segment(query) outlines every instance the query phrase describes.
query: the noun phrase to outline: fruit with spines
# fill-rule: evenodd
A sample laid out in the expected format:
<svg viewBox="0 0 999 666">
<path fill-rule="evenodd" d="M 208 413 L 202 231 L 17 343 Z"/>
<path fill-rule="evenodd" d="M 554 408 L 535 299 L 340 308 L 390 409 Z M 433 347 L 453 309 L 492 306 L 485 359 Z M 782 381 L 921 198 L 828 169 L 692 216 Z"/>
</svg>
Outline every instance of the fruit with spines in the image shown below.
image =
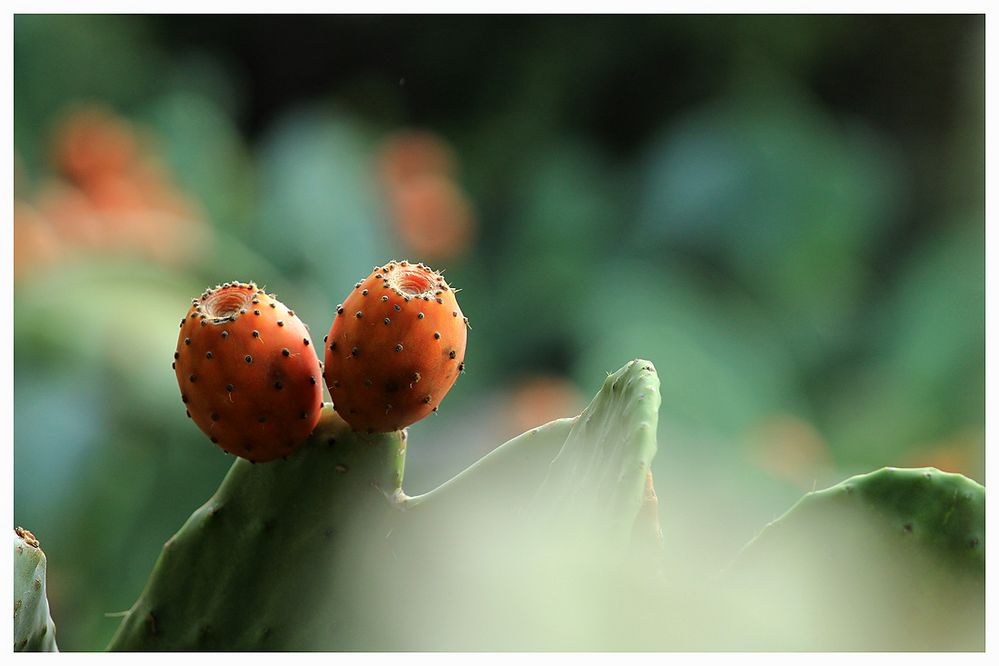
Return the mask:
<svg viewBox="0 0 999 666">
<path fill-rule="evenodd" d="M 174 358 L 174 366 L 181 395 L 189 416 L 211 441 L 226 451 L 254 462 L 265 462 L 291 454 L 303 443 L 318 422 L 322 403 L 321 367 L 306 325 L 284 304 L 252 283 L 229 282 L 208 290 L 193 301 L 182 323 Z"/>
<path fill-rule="evenodd" d="M 468 323 L 455 298 L 455 289 L 449 286 L 440 273 L 420 263 L 390 261 L 373 269 L 370 275 L 357 284 L 337 310 L 326 341 L 324 377 L 337 411 L 357 432 L 378 433 L 399 430 L 437 411 L 441 401 L 463 370 Z"/>
</svg>

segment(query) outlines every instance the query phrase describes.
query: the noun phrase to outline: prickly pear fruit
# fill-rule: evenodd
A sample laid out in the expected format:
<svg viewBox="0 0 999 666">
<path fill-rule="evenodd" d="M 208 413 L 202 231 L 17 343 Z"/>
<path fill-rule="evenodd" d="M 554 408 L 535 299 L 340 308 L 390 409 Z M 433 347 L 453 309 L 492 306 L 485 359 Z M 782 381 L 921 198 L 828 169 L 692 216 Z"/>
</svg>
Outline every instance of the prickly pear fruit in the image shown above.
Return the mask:
<svg viewBox="0 0 999 666">
<path fill-rule="evenodd" d="M 58 651 L 55 640 L 55 627 L 50 614 L 46 591 L 46 557 L 37 540 L 31 532 L 19 527 L 15 529 L 13 559 L 13 651 Z"/>
<path fill-rule="evenodd" d="M 254 462 L 263 462 L 291 454 L 303 443 L 318 422 L 322 404 L 321 367 L 306 325 L 281 302 L 252 283 L 231 282 L 206 291 L 194 300 L 182 323 L 173 363 L 181 393 L 189 416 L 212 441 L 226 451 Z"/>
<path fill-rule="evenodd" d="M 467 321 L 457 303 L 454 291 L 439 273 L 420 263 L 391 261 L 375 268 L 369 276 L 357 284 L 337 310 L 326 343 L 324 376 L 336 410 L 355 431 L 377 433 L 402 429 L 435 411 L 464 368 Z"/>
</svg>

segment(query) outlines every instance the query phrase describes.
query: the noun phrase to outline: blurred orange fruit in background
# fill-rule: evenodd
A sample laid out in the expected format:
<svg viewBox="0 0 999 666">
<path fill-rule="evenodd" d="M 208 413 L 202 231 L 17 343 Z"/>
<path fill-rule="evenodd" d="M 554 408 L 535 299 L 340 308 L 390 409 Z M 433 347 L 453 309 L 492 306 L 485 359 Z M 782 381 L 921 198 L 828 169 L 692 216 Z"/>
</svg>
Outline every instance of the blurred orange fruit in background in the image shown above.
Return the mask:
<svg viewBox="0 0 999 666">
<path fill-rule="evenodd" d="M 812 490 L 816 482 L 823 479 L 825 474 L 833 467 L 827 442 L 813 425 L 793 415 L 781 414 L 769 417 L 750 434 L 750 455 L 755 463 L 774 477 L 791 483 L 804 490 Z"/>
<path fill-rule="evenodd" d="M 377 159 L 380 179 L 386 187 L 391 188 L 411 179 L 426 175 L 437 175 L 449 178 L 454 175 L 456 159 L 453 149 L 442 139 L 430 132 L 415 130 L 404 130 L 391 135 L 382 142 Z"/>
<path fill-rule="evenodd" d="M 450 180 L 439 176 L 426 175 L 406 181 L 394 190 L 391 205 L 391 211 L 399 238 L 410 252 L 431 261 L 450 259 L 465 254 L 470 246 L 473 230 L 473 220 L 470 206 L 461 190 Z"/>
<path fill-rule="evenodd" d="M 942 471 L 962 474 L 984 483 L 984 433 L 975 429 L 966 429 L 954 433 L 915 451 L 899 464 L 900 466 L 913 467 L 934 467 Z"/>
<path fill-rule="evenodd" d="M 465 194 L 453 177 L 457 163 L 453 149 L 431 132 L 410 130 L 396 133 L 384 141 L 378 153 L 378 174 L 388 201 L 388 210 L 396 235 L 407 251 L 431 261 L 447 260 L 462 256 L 469 251 L 475 230 L 475 220 L 472 208 Z"/>
<path fill-rule="evenodd" d="M 19 193 L 22 200 L 15 202 L 15 279 L 21 279 L 35 271 L 74 255 L 103 252 L 151 259 L 167 265 L 183 264 L 196 257 L 211 238 L 211 233 L 198 206 L 174 185 L 169 171 L 152 148 L 152 141 L 143 139 L 139 130 L 126 120 L 101 107 L 85 106 L 70 111 L 54 131 L 51 155 L 53 175 L 44 180 L 32 194 Z M 23 192 L 29 189 L 22 182 L 19 189 Z"/>
<path fill-rule="evenodd" d="M 585 406 L 585 401 L 575 384 L 564 378 L 552 375 L 538 375 L 521 380 L 510 392 L 505 425 L 508 430 L 507 435 L 511 436 L 522 433 L 556 419 L 577 416 Z"/>
</svg>

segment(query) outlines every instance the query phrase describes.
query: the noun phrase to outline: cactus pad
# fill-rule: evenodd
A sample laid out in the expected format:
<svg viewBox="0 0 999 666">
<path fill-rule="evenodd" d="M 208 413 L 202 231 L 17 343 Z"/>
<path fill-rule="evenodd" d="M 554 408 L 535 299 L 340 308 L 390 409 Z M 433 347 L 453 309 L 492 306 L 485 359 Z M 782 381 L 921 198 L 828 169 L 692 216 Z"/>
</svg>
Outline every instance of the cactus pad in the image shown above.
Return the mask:
<svg viewBox="0 0 999 666">
<path fill-rule="evenodd" d="M 547 475 L 534 500 L 535 511 L 575 531 L 584 525 L 587 531 L 600 533 L 603 541 L 625 546 L 648 493 L 650 465 L 657 451 L 656 436 L 660 403 L 659 379 L 651 362 L 636 359 L 607 377 L 601 389 L 590 404 L 575 421 L 565 443 L 551 464 Z"/>
<path fill-rule="evenodd" d="M 242 459 L 236 461 L 213 497 L 190 517 L 183 527 L 166 542 L 144 592 L 129 611 L 109 645 L 112 650 L 272 650 L 324 647 L 350 624 L 336 610 L 338 582 L 351 577 L 350 562 L 344 562 L 344 533 L 354 528 L 355 521 L 381 518 L 388 503 L 384 495 L 400 488 L 406 443 L 403 432 L 372 436 L 356 435 L 326 404 L 317 429 L 301 449 L 287 460 L 255 465 Z"/>
<path fill-rule="evenodd" d="M 735 596 L 760 599 L 768 611 L 756 637 L 737 644 L 742 649 L 977 650 L 984 646 L 985 488 L 964 476 L 930 468 L 910 469 L 885 468 L 872 473 L 856 476 L 825 490 L 809 493 L 746 546 L 726 575 L 726 583 Z"/>
<path fill-rule="evenodd" d="M 290 459 L 256 466 L 237 460 L 215 495 L 167 542 L 142 595 L 129 611 L 110 646 L 114 650 L 396 650 L 577 646 L 595 633 L 584 626 L 555 637 L 535 620 L 551 616 L 541 604 L 564 594 L 567 580 L 574 599 L 596 615 L 619 616 L 618 609 L 577 582 L 598 565 L 580 554 L 550 577 L 544 555 L 550 542 L 561 545 L 591 510 L 602 539 L 619 555 L 632 541 L 637 519 L 642 533 L 658 531 L 648 470 L 654 452 L 658 382 L 650 362 L 636 360 L 608 379 L 600 393 L 580 416 L 554 421 L 507 442 L 443 485 L 423 495 L 408 498 L 402 491 L 405 434 L 359 435 L 327 405 L 312 437 Z M 619 557 L 615 568 L 633 572 Z"/>
<path fill-rule="evenodd" d="M 21 528 L 15 528 L 13 554 L 13 589 L 14 603 L 13 651 L 58 652 L 55 640 L 55 627 L 50 615 L 46 592 L 46 557 L 32 533 Z"/>
</svg>

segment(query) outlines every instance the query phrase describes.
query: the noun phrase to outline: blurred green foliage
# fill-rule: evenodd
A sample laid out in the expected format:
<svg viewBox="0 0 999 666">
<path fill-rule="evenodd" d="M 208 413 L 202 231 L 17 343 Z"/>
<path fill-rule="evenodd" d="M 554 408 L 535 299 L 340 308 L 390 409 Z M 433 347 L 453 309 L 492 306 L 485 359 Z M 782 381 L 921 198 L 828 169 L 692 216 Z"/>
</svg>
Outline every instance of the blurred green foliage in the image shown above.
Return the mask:
<svg viewBox="0 0 999 666">
<path fill-rule="evenodd" d="M 981 17 L 384 17 L 20 16 L 15 19 L 15 235 L 15 521 L 37 534 L 49 558 L 49 592 L 62 650 L 101 650 L 118 623 L 104 614 L 126 609 L 137 596 L 162 543 L 213 490 L 230 462 L 184 418 L 169 363 L 177 322 L 191 297 L 218 281 L 252 278 L 292 305 L 320 338 L 352 284 L 376 263 L 406 256 L 445 269 L 471 322 L 467 369 L 438 416 L 413 426 L 406 481 L 410 492 L 427 491 L 508 437 L 518 390 L 534 376 L 568 377 L 586 396 L 630 357 L 650 358 L 660 370 L 663 399 L 655 473 L 667 538 L 698 552 L 697 561 L 710 571 L 806 490 L 884 465 L 934 465 L 984 481 L 984 21 Z M 161 189 L 181 195 L 197 225 L 159 220 L 152 235 L 122 246 L 120 226 L 82 243 L 88 214 L 119 210 L 95 194 L 88 213 L 53 213 L 52 186 L 81 188 L 53 156 L 60 129 L 82 105 L 97 103 L 129 127 L 159 166 Z M 409 190 L 384 176 L 388 138 L 406 128 L 429 131 L 455 160 L 442 176 L 472 203 L 472 242 L 439 257 L 419 256 L 400 229 L 455 205 L 437 190 Z"/>
</svg>

